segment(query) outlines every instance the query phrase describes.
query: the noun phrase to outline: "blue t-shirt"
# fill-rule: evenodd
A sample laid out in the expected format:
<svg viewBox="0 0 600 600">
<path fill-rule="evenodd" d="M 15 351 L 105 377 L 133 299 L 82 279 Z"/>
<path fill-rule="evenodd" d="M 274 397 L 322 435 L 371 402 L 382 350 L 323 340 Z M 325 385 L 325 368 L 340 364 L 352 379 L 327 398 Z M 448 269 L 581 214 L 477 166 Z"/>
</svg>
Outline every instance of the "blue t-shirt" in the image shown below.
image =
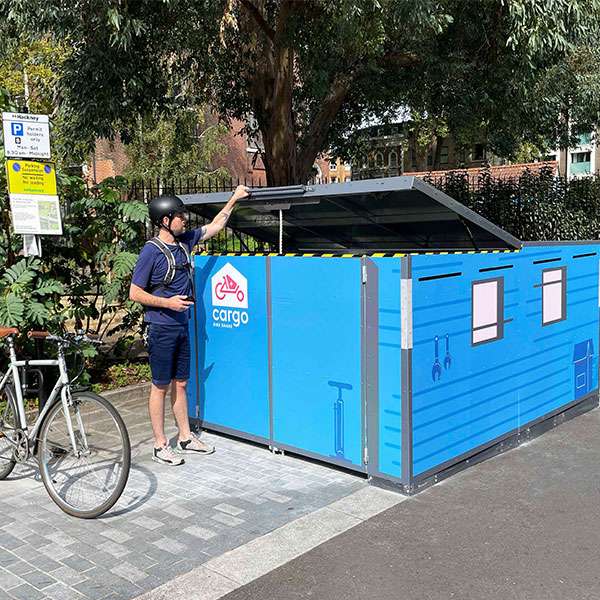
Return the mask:
<svg viewBox="0 0 600 600">
<path fill-rule="evenodd" d="M 139 255 L 132 277 L 132 283 L 149 292 L 152 286 L 162 284 L 168 269 L 168 263 L 163 253 L 153 244 L 146 243 Z M 187 324 L 190 317 L 190 311 L 177 312 L 169 309 L 145 306 L 145 322 L 150 323 L 168 325 L 178 325 Z M 165 297 L 171 297 L 177 295 L 193 296 L 192 284 L 187 269 L 177 269 L 173 280 L 168 287 L 159 287 L 151 292 L 154 296 Z M 180 243 L 185 245 L 190 253 L 193 248 L 204 236 L 205 228 L 201 227 L 184 233 L 178 238 Z M 166 244 L 173 254 L 176 265 L 184 265 L 187 261 L 184 251 L 175 244 Z"/>
</svg>

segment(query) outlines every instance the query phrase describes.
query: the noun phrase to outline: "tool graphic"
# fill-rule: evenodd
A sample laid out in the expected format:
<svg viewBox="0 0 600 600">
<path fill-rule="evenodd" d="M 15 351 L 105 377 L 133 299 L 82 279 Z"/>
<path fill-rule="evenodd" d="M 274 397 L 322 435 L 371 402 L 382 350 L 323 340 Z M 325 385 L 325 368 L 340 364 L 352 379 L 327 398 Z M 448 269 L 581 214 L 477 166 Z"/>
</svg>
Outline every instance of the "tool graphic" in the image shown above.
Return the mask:
<svg viewBox="0 0 600 600">
<path fill-rule="evenodd" d="M 335 456 L 344 458 L 344 401 L 342 397 L 342 390 L 352 390 L 352 385 L 340 382 L 332 381 L 328 381 L 329 385 L 338 389 L 338 395 L 333 404 L 334 420 L 334 448 Z"/>
<path fill-rule="evenodd" d="M 440 380 L 442 373 L 442 368 L 439 359 L 439 336 L 436 335 L 434 338 L 435 350 L 435 357 L 432 369 L 432 377 L 433 381 Z"/>
<path fill-rule="evenodd" d="M 444 367 L 446 370 L 450 368 L 452 360 L 450 355 L 449 348 L 449 334 L 445 334 L 446 346 L 446 352 L 444 360 Z"/>
</svg>

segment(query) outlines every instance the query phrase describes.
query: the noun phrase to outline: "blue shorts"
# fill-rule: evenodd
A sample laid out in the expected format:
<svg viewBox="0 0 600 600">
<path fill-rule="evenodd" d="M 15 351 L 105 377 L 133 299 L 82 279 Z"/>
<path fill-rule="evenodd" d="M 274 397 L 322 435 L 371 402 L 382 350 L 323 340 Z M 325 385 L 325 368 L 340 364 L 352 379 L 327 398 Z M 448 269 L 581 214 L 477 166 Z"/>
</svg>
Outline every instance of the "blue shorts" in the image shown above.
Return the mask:
<svg viewBox="0 0 600 600">
<path fill-rule="evenodd" d="M 190 347 L 188 326 L 166 325 L 161 325 L 150 323 L 148 327 L 148 342 L 149 360 L 152 377 L 152 382 L 156 385 L 168 385 L 173 379 L 182 380 L 190 379 Z"/>
</svg>

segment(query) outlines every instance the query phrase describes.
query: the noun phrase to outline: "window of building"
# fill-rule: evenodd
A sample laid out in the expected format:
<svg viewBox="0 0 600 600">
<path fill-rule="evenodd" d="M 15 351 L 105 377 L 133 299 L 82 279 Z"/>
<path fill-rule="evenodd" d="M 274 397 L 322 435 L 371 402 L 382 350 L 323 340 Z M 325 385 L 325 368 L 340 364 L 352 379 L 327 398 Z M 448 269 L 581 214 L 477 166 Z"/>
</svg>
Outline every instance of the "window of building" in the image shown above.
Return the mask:
<svg viewBox="0 0 600 600">
<path fill-rule="evenodd" d="M 380 152 L 376 153 L 375 162 L 376 167 L 383 167 L 384 165 L 384 158 L 382 153 Z"/>
<path fill-rule="evenodd" d="M 448 164 L 449 156 L 449 150 L 448 146 L 442 146 L 440 150 L 440 164 L 444 165 Z"/>
<path fill-rule="evenodd" d="M 561 321 L 566 319 L 566 266 L 561 268 L 545 269 L 542 274 L 542 325 L 547 325 Z"/>
<path fill-rule="evenodd" d="M 337 177 L 333 176 L 335 177 L 331 177 L 330 180 L 331 183 L 337 183 L 338 181 Z"/>
<path fill-rule="evenodd" d="M 474 148 L 473 149 L 473 160 L 477 161 L 484 160 L 485 160 L 486 155 L 485 146 L 482 144 L 475 144 Z"/>
<path fill-rule="evenodd" d="M 498 278 L 472 282 L 472 346 L 493 341 L 503 338 L 504 328 L 504 278 Z"/>
<path fill-rule="evenodd" d="M 388 160 L 389 167 L 390 167 L 394 168 L 398 166 L 398 155 L 396 151 L 391 151 L 389 155 Z"/>
<path fill-rule="evenodd" d="M 334 160 L 330 162 L 329 167 L 330 170 L 333 171 L 337 170 L 337 162 Z"/>
<path fill-rule="evenodd" d="M 572 153 L 571 155 L 572 161 L 573 163 L 577 163 L 590 162 L 591 160 L 591 152 L 578 152 L 576 153 Z"/>
</svg>

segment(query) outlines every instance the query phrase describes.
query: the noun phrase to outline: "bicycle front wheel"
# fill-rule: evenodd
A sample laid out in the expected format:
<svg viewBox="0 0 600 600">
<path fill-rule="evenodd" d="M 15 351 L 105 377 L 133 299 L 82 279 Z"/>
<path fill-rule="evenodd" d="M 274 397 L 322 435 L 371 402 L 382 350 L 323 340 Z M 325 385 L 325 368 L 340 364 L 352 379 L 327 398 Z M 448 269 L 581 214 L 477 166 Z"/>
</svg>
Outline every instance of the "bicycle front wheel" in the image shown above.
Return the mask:
<svg viewBox="0 0 600 600">
<path fill-rule="evenodd" d="M 64 512 L 79 518 L 95 518 L 107 511 L 116 503 L 123 491 L 129 475 L 131 454 L 129 437 L 121 416 L 107 400 L 89 391 L 73 395 L 72 403 L 66 414 L 61 401 L 57 402 L 49 411 L 41 427 L 38 445 L 38 461 L 43 482 L 51 498 Z M 69 420 L 74 431 L 77 453 L 73 450 L 68 427 Z"/>
</svg>

